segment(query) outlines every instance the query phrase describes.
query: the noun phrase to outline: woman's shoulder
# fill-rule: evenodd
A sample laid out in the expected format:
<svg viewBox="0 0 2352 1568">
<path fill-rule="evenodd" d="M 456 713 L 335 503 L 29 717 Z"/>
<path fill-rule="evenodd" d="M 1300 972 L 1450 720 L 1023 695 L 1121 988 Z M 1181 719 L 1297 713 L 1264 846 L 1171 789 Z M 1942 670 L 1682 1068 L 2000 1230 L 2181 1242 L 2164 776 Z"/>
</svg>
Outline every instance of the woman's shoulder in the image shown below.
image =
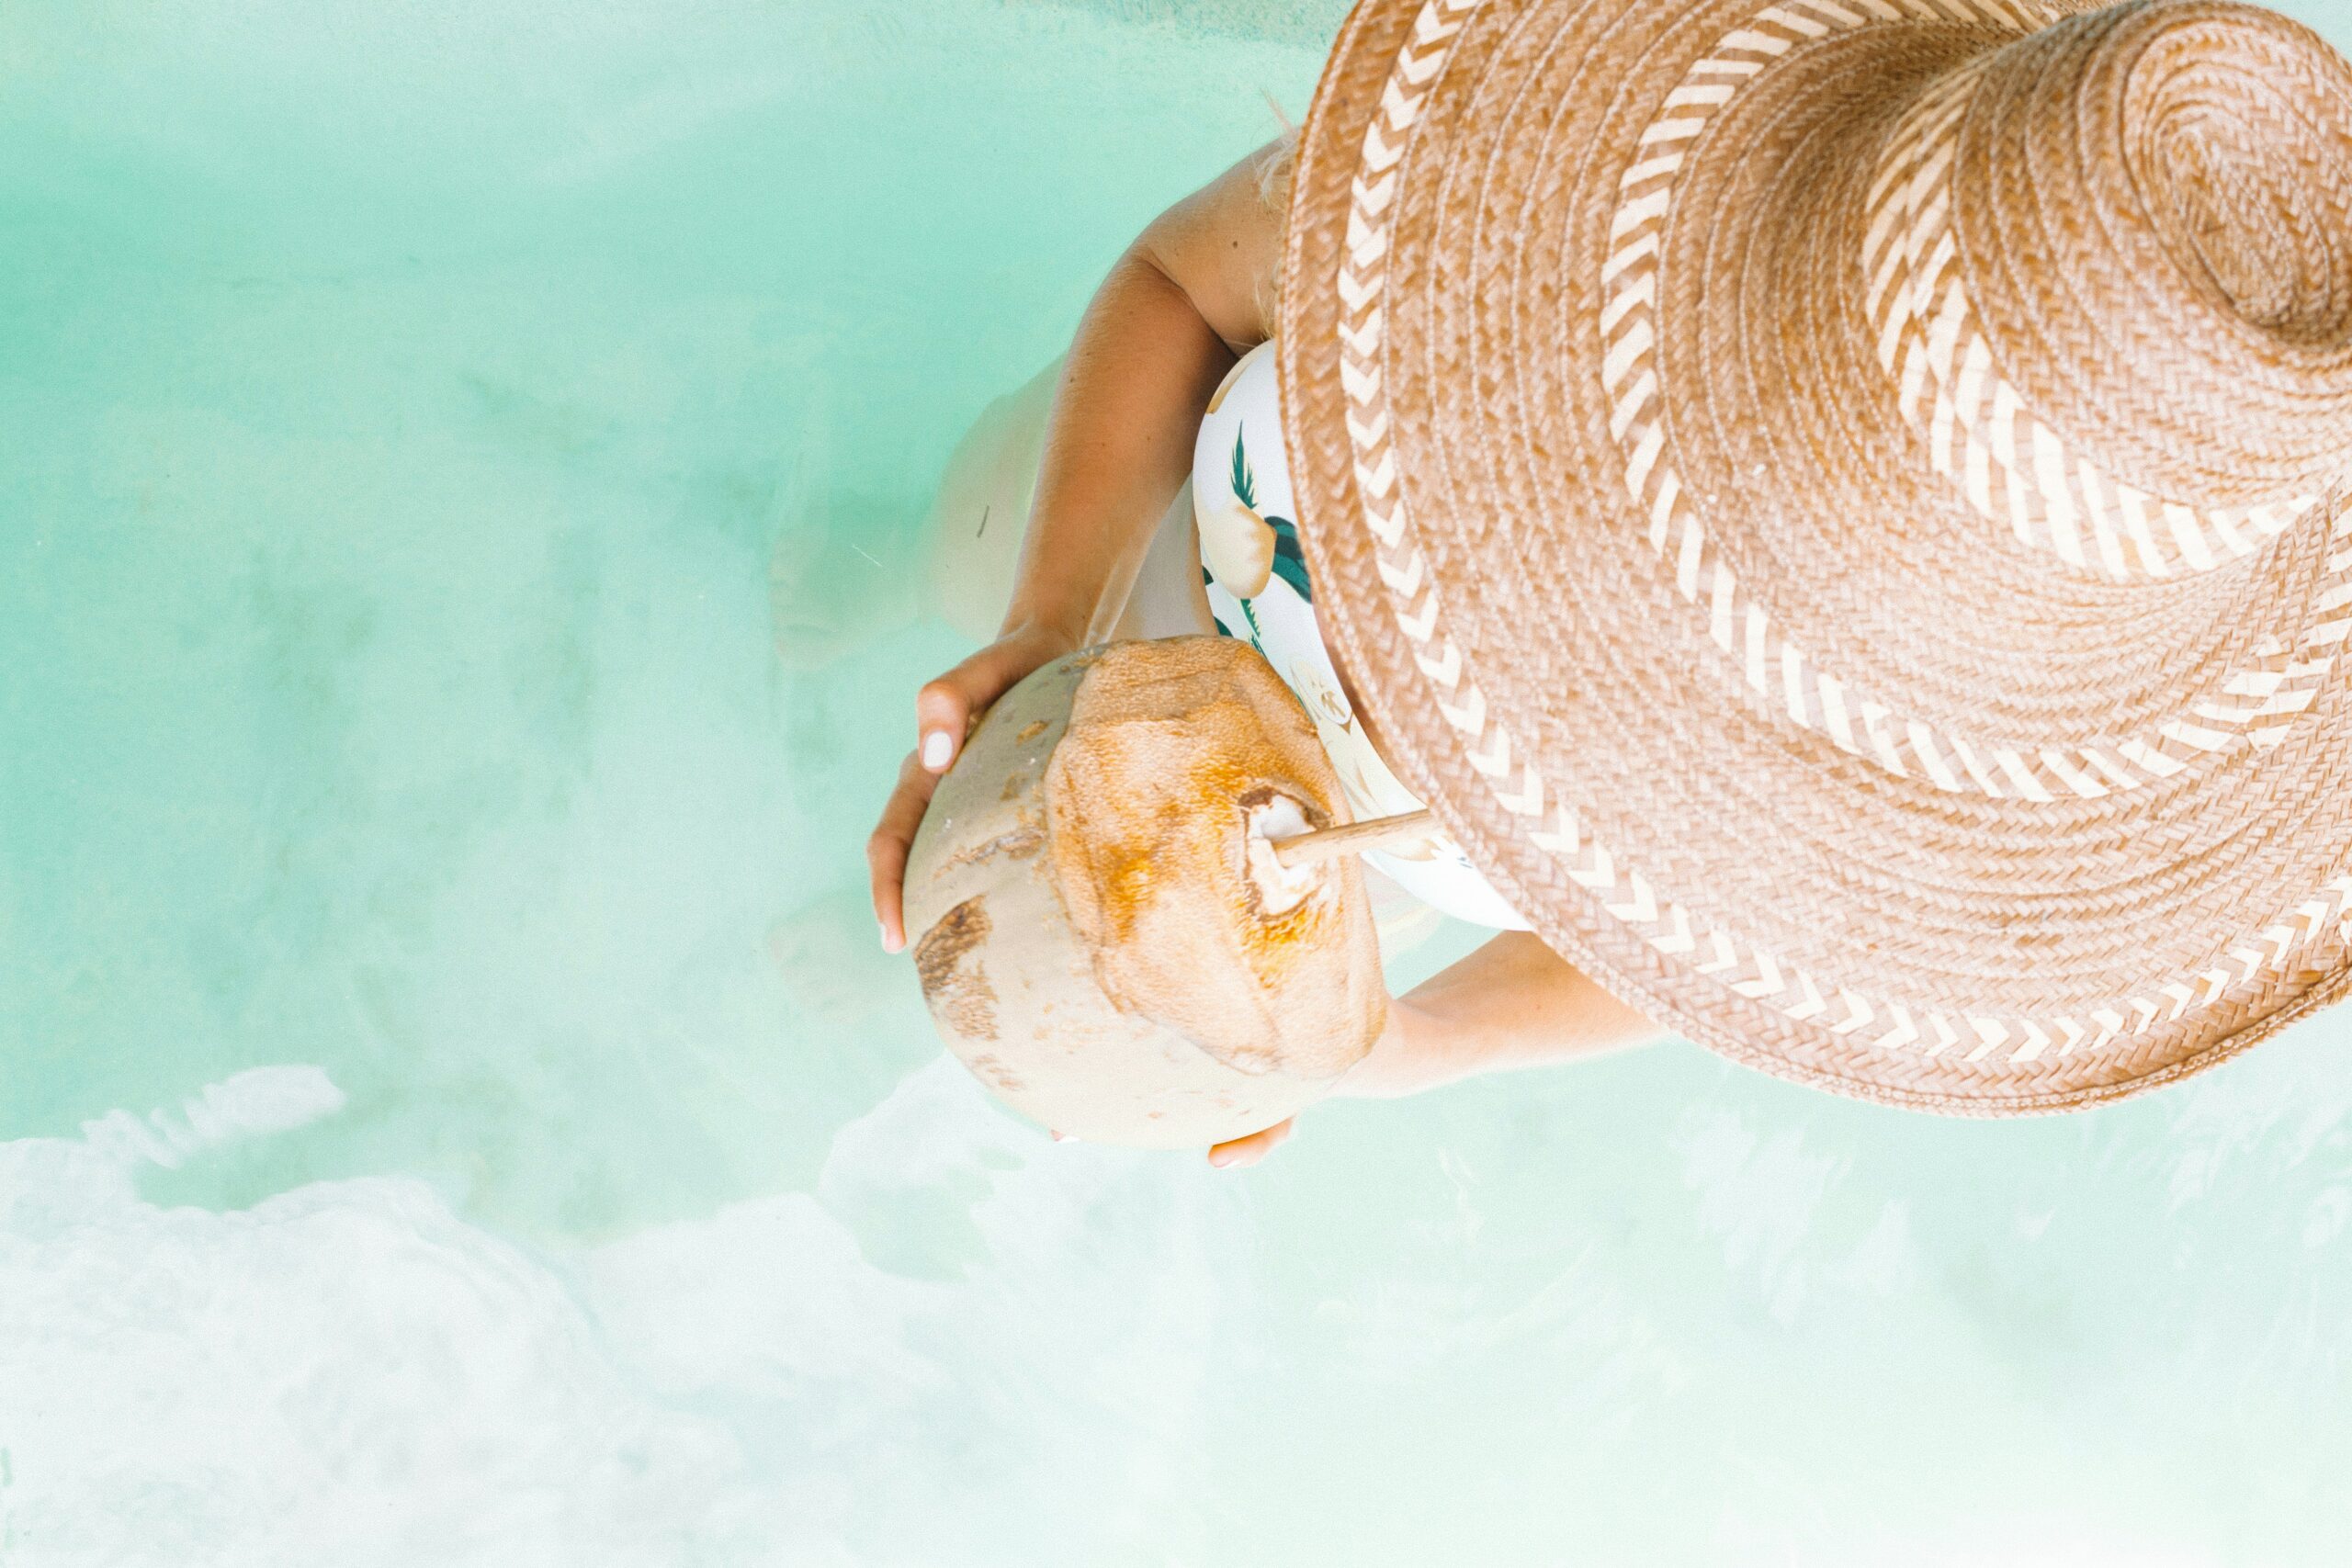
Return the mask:
<svg viewBox="0 0 2352 1568">
<path fill-rule="evenodd" d="M 1212 330 L 1238 355 L 1271 338 L 1279 298 L 1279 275 L 1290 174 L 1296 153 L 1295 130 L 1259 148 L 1158 216 L 1137 239 L 1136 250 L 1185 292 Z"/>
</svg>

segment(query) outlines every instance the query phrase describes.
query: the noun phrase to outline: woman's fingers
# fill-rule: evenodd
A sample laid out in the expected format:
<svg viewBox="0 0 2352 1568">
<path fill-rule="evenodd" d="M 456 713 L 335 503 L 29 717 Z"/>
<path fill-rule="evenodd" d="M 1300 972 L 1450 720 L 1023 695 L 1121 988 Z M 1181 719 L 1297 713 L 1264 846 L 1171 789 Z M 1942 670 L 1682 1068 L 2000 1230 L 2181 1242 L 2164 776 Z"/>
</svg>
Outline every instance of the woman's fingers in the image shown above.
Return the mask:
<svg viewBox="0 0 2352 1568">
<path fill-rule="evenodd" d="M 867 846 L 873 902 L 885 950 L 895 953 L 907 945 L 903 921 L 903 881 L 912 841 L 940 779 L 952 765 L 977 716 L 1028 674 L 1070 649 L 1068 637 L 1049 630 L 1024 627 L 989 645 L 921 688 L 917 695 L 918 745 L 902 764 L 895 788 Z"/>
<path fill-rule="evenodd" d="M 934 776 L 945 773 L 964 738 L 974 704 L 960 679 L 961 666 L 956 671 L 926 683 L 918 693 L 916 704 L 919 733 L 917 756 L 920 765 Z"/>
<path fill-rule="evenodd" d="M 964 741 L 974 715 L 980 712 L 1035 665 L 1017 669 L 1018 652 L 1001 641 L 982 649 L 920 690 L 916 701 L 921 763 L 934 775 L 945 773 Z"/>
<path fill-rule="evenodd" d="M 1246 1137 L 1216 1145 L 1208 1152 L 1209 1164 L 1222 1168 L 1233 1168 L 1255 1164 L 1293 1134 L 1295 1119 L 1286 1119 L 1279 1123 Z"/>
<path fill-rule="evenodd" d="M 903 921 L 903 880 L 911 842 L 937 784 L 937 776 L 925 768 L 919 753 L 910 752 L 901 764 L 897 784 L 868 841 L 867 850 L 872 897 L 885 950 L 895 953 L 907 945 Z"/>
<path fill-rule="evenodd" d="M 1027 675 L 1068 649 L 1067 639 L 1045 633 L 1022 633 L 998 639 L 920 689 L 916 702 L 919 732 L 918 755 L 923 767 L 936 776 L 950 768 L 976 716 Z"/>
</svg>

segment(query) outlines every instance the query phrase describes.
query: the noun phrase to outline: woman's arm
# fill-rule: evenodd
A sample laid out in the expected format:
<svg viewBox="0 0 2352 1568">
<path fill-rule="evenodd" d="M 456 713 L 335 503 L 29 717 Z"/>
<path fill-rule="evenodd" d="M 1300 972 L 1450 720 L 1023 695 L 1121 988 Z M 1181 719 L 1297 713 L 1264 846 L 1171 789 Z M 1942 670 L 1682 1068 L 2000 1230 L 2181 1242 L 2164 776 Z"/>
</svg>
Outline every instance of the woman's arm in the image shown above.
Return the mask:
<svg viewBox="0 0 2352 1568">
<path fill-rule="evenodd" d="M 997 640 L 922 687 L 917 694 L 918 748 L 907 759 L 867 847 L 872 897 L 886 950 L 903 948 L 903 878 L 907 854 L 937 782 L 952 763 L 974 717 L 1023 677 L 1058 656 L 1107 637 L 1121 617 L 1158 524 L 1189 474 L 1198 425 L 1216 386 L 1240 354 L 1266 338 L 1265 302 L 1280 247 L 1281 216 L 1261 176 L 1287 145 L 1277 138 L 1155 219 L 1119 258 L 1093 296 L 1077 329 L 1050 411 L 1015 585 Z"/>
<path fill-rule="evenodd" d="M 1672 1036 L 1613 997 L 1528 932 L 1504 932 L 1391 1003 L 1387 1025 L 1372 1051 L 1346 1073 L 1334 1092 L 1344 1098 L 1396 1098 L 1491 1071 L 1561 1064 Z M 1288 1121 L 1248 1137 L 1218 1145 L 1208 1155 L 1213 1165 L 1251 1164 L 1289 1135 L 1293 1124 Z"/>
<path fill-rule="evenodd" d="M 1390 1022 L 1374 1050 L 1345 1076 L 1336 1092 L 1348 1097 L 1393 1099 L 1491 1071 L 1552 1066 L 1670 1036 L 1598 985 L 1529 932 L 1503 932 L 1392 1003 Z"/>
<path fill-rule="evenodd" d="M 1107 637 L 1123 611 L 1156 526 L 1191 470 L 1197 432 L 1210 398 L 1238 356 L 1271 334 L 1262 312 L 1267 283 L 1279 260 L 1280 216 L 1261 189 L 1261 169 L 1283 146 L 1278 138 L 1156 218 L 1119 258 L 1080 321 L 1048 418 L 1035 496 L 1005 627 L 1045 625 L 1067 631 L 1082 646 Z"/>
</svg>

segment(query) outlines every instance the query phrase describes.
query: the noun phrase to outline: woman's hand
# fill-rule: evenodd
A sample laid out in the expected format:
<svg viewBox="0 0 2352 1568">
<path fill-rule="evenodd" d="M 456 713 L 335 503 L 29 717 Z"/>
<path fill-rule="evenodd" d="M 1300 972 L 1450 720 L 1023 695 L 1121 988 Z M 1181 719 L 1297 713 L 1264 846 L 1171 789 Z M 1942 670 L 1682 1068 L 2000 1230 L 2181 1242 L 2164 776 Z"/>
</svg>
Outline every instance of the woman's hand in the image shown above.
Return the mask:
<svg viewBox="0 0 2352 1568">
<path fill-rule="evenodd" d="M 1527 931 L 1502 933 L 1399 998 L 1392 998 L 1382 1033 L 1369 1052 L 1349 1068 L 1331 1090 L 1331 1098 L 1397 1099 L 1485 1073 L 1566 1063 L 1668 1037 L 1666 1032 L 1610 994 Z M 1294 1122 L 1286 1121 L 1250 1135 L 1215 1145 L 1207 1157 L 1221 1168 L 1254 1164 L 1292 1134 Z"/>
<path fill-rule="evenodd" d="M 872 897 L 885 951 L 898 953 L 907 944 L 903 920 L 903 881 L 910 845 L 941 776 L 951 767 L 972 727 L 997 698 L 1031 672 L 1079 647 L 1076 637 L 1063 629 L 1024 624 L 1006 630 L 994 641 L 921 688 L 916 698 L 919 741 L 901 764 L 896 784 L 866 846 Z"/>
<path fill-rule="evenodd" d="M 1411 1092 L 1430 1071 L 1427 1056 L 1434 1021 L 1409 1001 L 1391 996 L 1382 1031 L 1366 1055 L 1346 1070 L 1330 1092 L 1329 1098 L 1389 1097 Z M 1208 1163 L 1218 1168 L 1239 1168 L 1258 1163 L 1295 1132 L 1295 1116 L 1247 1136 L 1214 1145 L 1207 1153 Z"/>
<path fill-rule="evenodd" d="M 1246 1137 L 1215 1145 L 1207 1153 L 1210 1165 L 1221 1168 L 1235 1168 L 1255 1164 L 1293 1134 L 1295 1121 L 1295 1116 Z"/>
</svg>

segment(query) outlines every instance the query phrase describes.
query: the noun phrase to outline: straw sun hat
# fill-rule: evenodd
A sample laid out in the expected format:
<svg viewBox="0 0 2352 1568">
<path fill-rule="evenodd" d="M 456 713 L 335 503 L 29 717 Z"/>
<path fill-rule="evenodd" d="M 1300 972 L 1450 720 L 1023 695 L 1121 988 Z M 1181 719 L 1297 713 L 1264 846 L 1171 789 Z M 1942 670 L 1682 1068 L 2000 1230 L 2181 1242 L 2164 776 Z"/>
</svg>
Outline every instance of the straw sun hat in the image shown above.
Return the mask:
<svg viewBox="0 0 2352 1568">
<path fill-rule="evenodd" d="M 1848 1094 L 1953 1113 L 2055 1111 L 2122 1097 L 2203 1069 L 2343 994 L 2352 969 L 2352 509 L 2338 495 L 2352 463 L 2352 67 L 2308 29 L 2267 11 L 2211 0 L 2138 0 L 2100 10 L 1986 0 L 1363 0 L 1343 28 L 1305 122 L 1290 208 L 1278 329 L 1287 446 L 1318 607 L 1408 781 L 1546 942 L 1660 1022 L 1750 1066 Z"/>
</svg>

